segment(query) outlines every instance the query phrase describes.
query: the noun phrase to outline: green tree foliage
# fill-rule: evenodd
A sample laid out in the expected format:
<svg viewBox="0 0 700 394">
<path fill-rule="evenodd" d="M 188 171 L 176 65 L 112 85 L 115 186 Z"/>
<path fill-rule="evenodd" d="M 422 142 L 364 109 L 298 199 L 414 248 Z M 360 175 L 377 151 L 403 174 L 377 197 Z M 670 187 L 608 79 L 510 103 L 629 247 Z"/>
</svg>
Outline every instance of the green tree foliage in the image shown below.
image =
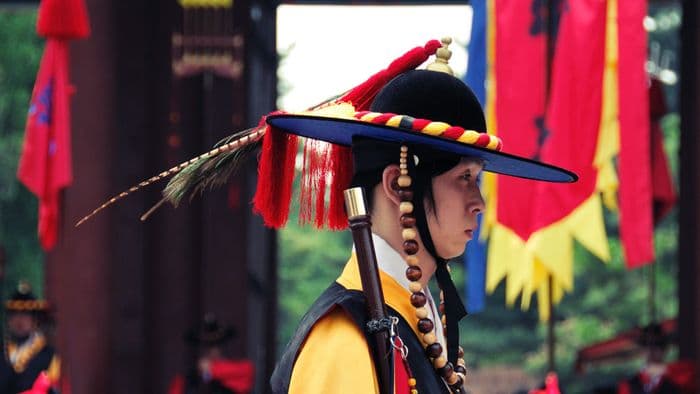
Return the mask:
<svg viewBox="0 0 700 394">
<path fill-rule="evenodd" d="M 37 199 L 23 186 L 16 179 L 17 166 L 21 150 L 27 113 L 32 89 L 42 50 L 43 42 L 35 33 L 36 10 L 32 8 L 9 8 L 0 10 L 0 243 L 7 251 L 7 262 L 4 293 L 9 293 L 20 278 L 29 280 L 36 292 L 42 294 L 43 276 L 43 257 L 36 234 L 37 216 Z"/>
<path fill-rule="evenodd" d="M 311 225 L 299 225 L 298 220 L 299 204 L 294 197 L 287 226 L 279 232 L 279 240 L 281 244 L 279 259 L 279 312 L 278 349 L 280 353 L 293 334 L 300 319 L 313 302 L 340 274 L 350 255 L 352 244 L 351 234 L 347 231 L 336 232 L 326 231 L 320 231 Z M 299 189 L 297 181 L 294 188 L 297 196 Z"/>
</svg>

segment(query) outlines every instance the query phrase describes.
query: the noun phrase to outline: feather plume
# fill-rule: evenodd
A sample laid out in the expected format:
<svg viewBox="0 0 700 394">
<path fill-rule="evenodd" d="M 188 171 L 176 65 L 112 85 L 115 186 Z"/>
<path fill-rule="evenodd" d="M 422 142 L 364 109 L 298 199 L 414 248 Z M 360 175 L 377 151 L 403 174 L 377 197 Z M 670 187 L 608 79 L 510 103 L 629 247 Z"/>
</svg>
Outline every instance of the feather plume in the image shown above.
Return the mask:
<svg viewBox="0 0 700 394">
<path fill-rule="evenodd" d="M 176 206 L 181 201 L 182 197 L 188 194 L 192 196 L 208 187 L 223 183 L 236 169 L 246 156 L 256 148 L 266 130 L 264 126 L 259 126 L 236 133 L 223 140 L 212 150 L 169 169 L 137 184 L 113 197 L 76 223 L 76 228 L 101 211 L 127 196 L 151 184 L 173 175 L 177 175 L 166 187 L 164 191 L 164 198 L 142 217 L 144 219 L 165 201 L 169 201 Z"/>
<path fill-rule="evenodd" d="M 226 152 L 213 156 L 203 158 L 188 166 L 174 176 L 168 183 L 163 192 L 164 199 L 177 207 L 183 198 L 188 195 L 191 201 L 197 194 L 201 194 L 206 190 L 226 183 L 230 176 L 237 171 L 248 155 L 259 148 L 261 140 L 257 140 L 242 146 L 238 149 Z M 239 138 L 241 134 L 234 134 L 217 143 L 216 147 L 225 146 Z"/>
</svg>

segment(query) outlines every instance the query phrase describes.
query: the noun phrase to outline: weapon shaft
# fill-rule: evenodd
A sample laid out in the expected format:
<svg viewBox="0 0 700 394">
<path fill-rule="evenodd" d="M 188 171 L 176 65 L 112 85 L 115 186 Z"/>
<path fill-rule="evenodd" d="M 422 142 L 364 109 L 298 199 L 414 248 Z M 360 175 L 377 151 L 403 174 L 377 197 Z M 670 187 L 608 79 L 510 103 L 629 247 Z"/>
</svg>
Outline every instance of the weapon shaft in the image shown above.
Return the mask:
<svg viewBox="0 0 700 394">
<path fill-rule="evenodd" d="M 367 210 L 364 195 L 362 188 L 357 187 L 345 190 L 344 194 L 350 229 L 353 237 L 359 269 L 363 291 L 367 300 L 367 304 L 370 320 L 379 321 L 387 317 L 374 247 L 372 239 L 371 226 L 371 216 Z M 375 365 L 379 381 L 381 394 L 393 394 L 393 363 L 389 332 L 385 330 L 375 332 L 371 334 L 375 351 Z"/>
</svg>

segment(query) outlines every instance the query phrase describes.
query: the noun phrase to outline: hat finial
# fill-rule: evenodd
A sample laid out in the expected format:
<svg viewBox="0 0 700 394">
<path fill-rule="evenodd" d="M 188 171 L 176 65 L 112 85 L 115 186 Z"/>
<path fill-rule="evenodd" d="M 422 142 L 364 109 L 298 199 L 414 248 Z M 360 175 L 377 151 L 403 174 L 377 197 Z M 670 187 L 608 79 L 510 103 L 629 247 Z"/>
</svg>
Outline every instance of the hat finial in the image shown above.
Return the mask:
<svg viewBox="0 0 700 394">
<path fill-rule="evenodd" d="M 432 63 L 427 66 L 427 69 L 433 71 L 444 72 L 454 76 L 454 72 L 448 64 L 448 61 L 453 53 L 447 48 L 452 43 L 452 38 L 448 37 L 444 37 L 441 39 L 442 47 L 437 49 L 436 56 L 436 60 Z"/>
</svg>

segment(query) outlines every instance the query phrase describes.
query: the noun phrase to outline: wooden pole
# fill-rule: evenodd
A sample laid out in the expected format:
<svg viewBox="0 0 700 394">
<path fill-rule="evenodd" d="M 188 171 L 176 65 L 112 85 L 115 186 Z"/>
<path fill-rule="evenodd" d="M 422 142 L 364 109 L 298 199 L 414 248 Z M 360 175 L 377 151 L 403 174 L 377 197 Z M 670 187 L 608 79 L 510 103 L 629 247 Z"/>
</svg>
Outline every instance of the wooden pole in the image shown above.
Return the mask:
<svg viewBox="0 0 700 394">
<path fill-rule="evenodd" d="M 548 305 L 549 315 L 547 331 L 548 357 L 548 372 L 555 372 L 556 367 L 555 358 L 555 348 L 556 344 L 555 329 L 554 308 L 553 297 L 553 279 L 550 274 L 548 277 Z"/>
<path fill-rule="evenodd" d="M 349 223 L 356 251 L 363 291 L 367 300 L 367 306 L 370 320 L 381 321 L 387 318 L 382 289 L 371 232 L 371 218 L 366 206 L 364 194 L 362 188 L 357 187 L 346 190 L 344 194 Z M 379 381 L 380 394 L 393 394 L 393 373 L 389 332 L 386 330 L 373 332 L 375 355 L 375 366 Z"/>
<path fill-rule="evenodd" d="M 654 262 L 651 264 L 649 264 L 648 271 L 648 280 L 649 286 L 648 303 L 649 315 L 650 323 L 654 323 L 657 321 L 656 300 L 656 266 L 659 262 Z"/>
</svg>

